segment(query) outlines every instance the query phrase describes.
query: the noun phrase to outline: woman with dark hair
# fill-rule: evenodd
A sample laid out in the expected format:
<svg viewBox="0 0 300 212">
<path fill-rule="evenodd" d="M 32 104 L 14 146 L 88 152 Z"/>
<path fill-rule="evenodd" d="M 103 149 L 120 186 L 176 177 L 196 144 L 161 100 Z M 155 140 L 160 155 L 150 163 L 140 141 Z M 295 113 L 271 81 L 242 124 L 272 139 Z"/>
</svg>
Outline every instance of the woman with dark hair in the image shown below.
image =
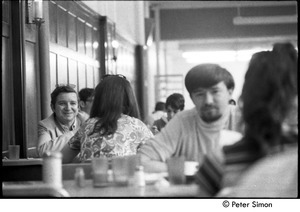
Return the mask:
<svg viewBox="0 0 300 212">
<path fill-rule="evenodd" d="M 153 136 L 151 132 L 148 128 L 139 118 L 139 112 L 137 102 L 134 93 L 130 84 L 123 75 L 105 75 L 102 81 L 99 83 L 95 89 L 95 94 L 93 103 L 90 114 L 90 118 L 69 141 L 62 151 L 64 164 L 65 163 L 71 162 L 79 152 L 78 158 L 82 162 L 95 157 L 110 157 L 132 155 L 136 154 L 136 152 L 140 145 Z"/>
<path fill-rule="evenodd" d="M 243 139 L 234 145 L 224 149 L 228 165 L 237 164 L 246 164 L 244 175 L 238 175 L 239 180 L 230 193 L 225 196 L 232 197 L 297 197 L 297 167 L 298 131 L 294 130 L 298 123 L 292 122 L 289 117 L 297 117 L 298 88 L 297 75 L 298 71 L 297 66 L 298 58 L 297 53 L 293 46 L 289 43 L 275 44 L 272 51 L 259 52 L 253 55 L 246 74 L 241 96 L 242 114 L 245 125 L 245 133 Z M 231 181 L 237 181 L 232 178 Z"/>
</svg>

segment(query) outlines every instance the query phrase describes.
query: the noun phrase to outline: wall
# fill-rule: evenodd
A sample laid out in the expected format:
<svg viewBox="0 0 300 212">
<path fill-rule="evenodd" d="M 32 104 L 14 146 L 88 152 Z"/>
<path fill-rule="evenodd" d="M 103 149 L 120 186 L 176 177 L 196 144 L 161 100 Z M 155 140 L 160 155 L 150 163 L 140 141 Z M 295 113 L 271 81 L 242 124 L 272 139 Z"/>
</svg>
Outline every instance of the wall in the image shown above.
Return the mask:
<svg viewBox="0 0 300 212">
<path fill-rule="evenodd" d="M 145 41 L 144 34 L 144 19 L 145 15 L 144 8 L 144 1 L 81 1 L 85 4 L 98 13 L 103 16 L 108 16 L 110 20 L 116 23 L 116 27 L 118 32 L 127 39 L 132 42 L 136 44 L 144 45 Z"/>
</svg>

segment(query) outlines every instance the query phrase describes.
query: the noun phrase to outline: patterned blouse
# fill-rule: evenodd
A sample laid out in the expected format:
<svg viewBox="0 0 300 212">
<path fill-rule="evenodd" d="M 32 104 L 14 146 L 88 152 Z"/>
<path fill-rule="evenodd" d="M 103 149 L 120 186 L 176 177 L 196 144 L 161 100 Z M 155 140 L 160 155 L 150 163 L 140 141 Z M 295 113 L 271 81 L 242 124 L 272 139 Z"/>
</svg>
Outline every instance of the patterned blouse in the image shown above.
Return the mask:
<svg viewBox="0 0 300 212">
<path fill-rule="evenodd" d="M 69 144 L 71 149 L 80 150 L 79 157 L 81 162 L 89 160 L 94 157 L 105 157 L 110 158 L 116 156 L 136 155 L 137 149 L 150 138 L 154 136 L 152 133 L 144 123 L 138 119 L 122 114 L 118 121 L 117 125 L 117 129 L 115 133 L 111 135 L 101 136 L 97 133 L 89 134 L 93 131 L 95 124 L 99 119 L 97 118 L 92 118 L 86 121 L 72 138 L 70 139 Z"/>
</svg>

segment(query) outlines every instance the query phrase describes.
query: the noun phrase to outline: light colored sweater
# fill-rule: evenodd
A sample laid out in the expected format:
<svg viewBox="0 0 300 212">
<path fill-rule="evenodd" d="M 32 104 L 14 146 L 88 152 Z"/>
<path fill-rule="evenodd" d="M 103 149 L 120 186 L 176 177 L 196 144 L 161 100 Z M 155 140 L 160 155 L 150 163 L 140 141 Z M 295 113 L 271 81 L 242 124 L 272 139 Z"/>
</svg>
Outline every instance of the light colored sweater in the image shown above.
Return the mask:
<svg viewBox="0 0 300 212">
<path fill-rule="evenodd" d="M 158 134 L 143 145 L 139 151 L 142 157 L 146 157 L 154 161 L 166 162 L 167 159 L 174 156 L 184 156 L 186 161 L 196 161 L 201 162 L 204 155 L 212 155 L 221 161 L 223 160 L 222 147 L 220 140 L 222 129 L 228 129 L 228 126 L 231 126 L 230 120 L 232 120 L 230 117 L 231 111 L 229 106 L 227 112 L 218 120 L 212 123 L 203 122 L 195 108 L 177 113 L 163 129 Z"/>
</svg>

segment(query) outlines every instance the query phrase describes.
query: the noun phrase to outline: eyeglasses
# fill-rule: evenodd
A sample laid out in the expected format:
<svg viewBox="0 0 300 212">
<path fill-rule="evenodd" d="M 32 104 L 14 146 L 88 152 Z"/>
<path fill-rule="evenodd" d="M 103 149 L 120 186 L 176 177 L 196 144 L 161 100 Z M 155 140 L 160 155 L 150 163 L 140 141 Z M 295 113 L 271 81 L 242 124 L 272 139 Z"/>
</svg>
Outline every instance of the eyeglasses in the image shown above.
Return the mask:
<svg viewBox="0 0 300 212">
<path fill-rule="evenodd" d="M 116 75 L 109 74 L 105 74 L 102 78 L 102 80 L 107 77 L 111 76 L 115 76 L 125 79 L 127 78 L 125 76 L 121 74 L 114 74 Z"/>
<path fill-rule="evenodd" d="M 56 88 L 59 87 L 70 87 L 74 89 L 76 88 L 76 85 L 74 84 L 67 84 L 59 83 L 61 84 L 56 84 L 55 88 L 56 86 Z"/>
</svg>

